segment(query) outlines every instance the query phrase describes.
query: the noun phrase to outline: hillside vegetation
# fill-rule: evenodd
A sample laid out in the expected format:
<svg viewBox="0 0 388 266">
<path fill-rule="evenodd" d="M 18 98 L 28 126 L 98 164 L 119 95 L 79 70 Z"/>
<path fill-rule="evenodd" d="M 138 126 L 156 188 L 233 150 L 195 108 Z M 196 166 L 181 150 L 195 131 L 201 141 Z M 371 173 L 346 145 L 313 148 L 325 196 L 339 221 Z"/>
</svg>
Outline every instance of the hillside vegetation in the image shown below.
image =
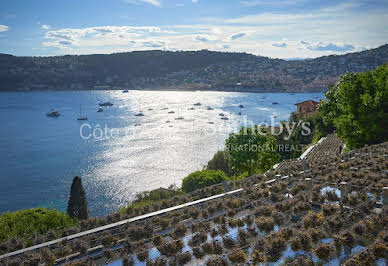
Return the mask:
<svg viewBox="0 0 388 266">
<path fill-rule="evenodd" d="M 39 235 L 45 234 L 51 230 L 55 238 L 55 231 L 59 228 L 67 227 L 76 225 L 77 223 L 72 219 L 68 216 L 55 210 L 49 210 L 42 208 L 35 209 L 23 210 L 10 213 L 5 213 L 0 216 L 0 242 L 7 240 L 14 237 L 29 237 L 34 234 Z"/>
<path fill-rule="evenodd" d="M 2 265 L 18 265 L 33 261 L 41 263 L 63 258 L 72 254 L 75 260 L 72 265 L 85 265 L 102 257 L 107 263 L 124 258 L 124 265 L 131 265 L 138 260 L 151 265 L 184 265 L 189 262 L 196 265 L 230 265 L 226 262 L 256 264 L 276 262 L 291 265 L 337 264 L 346 265 L 372 265 L 384 262 L 388 257 L 387 213 L 382 208 L 378 200 L 381 196 L 381 188 L 388 185 L 388 180 L 385 172 L 388 166 L 385 160 L 388 143 L 369 146 L 341 155 L 330 146 L 335 145 L 331 139 L 319 145 L 322 156 L 309 159 L 310 170 L 304 170 L 303 163 L 296 161 L 280 170 L 272 171 L 263 176 L 255 175 L 244 179 L 228 182 L 232 189 L 243 188 L 243 191 L 212 200 L 193 206 L 169 212 L 70 241 L 43 251 L 38 250 L 1 261 Z M 196 191 L 203 194 L 220 187 L 215 185 Z M 149 250 L 158 251 L 157 255 L 150 256 Z M 169 200 L 164 200 L 161 206 L 169 206 Z M 143 211 L 157 210 L 153 206 Z M 117 216 L 111 222 L 124 218 Z M 10 242 L 9 249 L 15 248 Z"/>
<path fill-rule="evenodd" d="M 384 45 L 378 48 L 365 51 L 338 56 L 334 55 L 305 60 L 288 61 L 243 53 L 232 53 L 214 52 L 205 50 L 197 51 L 143 51 L 102 55 L 73 55 L 49 57 L 19 57 L 8 55 L 0 55 L 0 90 L 89 90 L 95 87 L 117 89 L 123 88 L 136 89 L 217 90 L 229 90 L 263 92 L 276 92 L 287 91 L 291 92 L 324 91 L 345 72 L 362 72 L 374 69 L 388 61 L 388 45 Z"/>
</svg>

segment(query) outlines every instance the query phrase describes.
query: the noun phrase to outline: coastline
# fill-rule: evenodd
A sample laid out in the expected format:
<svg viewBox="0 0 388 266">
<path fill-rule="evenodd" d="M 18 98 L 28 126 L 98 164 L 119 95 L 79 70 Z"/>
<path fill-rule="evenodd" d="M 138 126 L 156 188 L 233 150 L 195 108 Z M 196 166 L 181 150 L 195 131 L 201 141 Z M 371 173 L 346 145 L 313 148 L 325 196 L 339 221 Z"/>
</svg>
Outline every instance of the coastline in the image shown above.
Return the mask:
<svg viewBox="0 0 388 266">
<path fill-rule="evenodd" d="M 101 91 L 120 91 L 124 90 L 133 91 L 137 91 L 156 92 L 161 91 L 184 92 L 230 92 L 253 93 L 290 93 L 294 94 L 315 93 L 325 93 L 328 89 L 322 90 L 310 90 L 306 91 L 292 90 L 287 91 L 281 90 L 272 90 L 252 88 L 216 88 L 218 89 L 200 88 L 195 89 L 187 88 L 181 88 L 183 89 L 175 88 L 170 88 L 162 87 L 157 89 L 149 88 L 140 89 L 140 88 L 133 89 L 127 88 L 122 88 L 100 89 L 85 89 L 81 90 L 77 89 L 44 89 L 22 90 L 18 89 L 12 90 L 0 90 L 0 94 L 2 92 L 67 92 L 65 91 L 72 92 L 81 91 L 83 92 L 88 91 L 92 92 Z"/>
</svg>

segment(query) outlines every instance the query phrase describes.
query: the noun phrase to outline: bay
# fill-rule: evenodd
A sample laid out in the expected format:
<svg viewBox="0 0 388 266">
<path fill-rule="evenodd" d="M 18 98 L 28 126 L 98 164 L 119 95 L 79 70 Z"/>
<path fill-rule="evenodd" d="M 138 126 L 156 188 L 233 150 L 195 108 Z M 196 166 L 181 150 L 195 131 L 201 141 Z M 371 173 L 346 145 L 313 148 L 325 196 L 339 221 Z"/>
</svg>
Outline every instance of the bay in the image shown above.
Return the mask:
<svg viewBox="0 0 388 266">
<path fill-rule="evenodd" d="M 65 212 L 71 182 L 74 176 L 81 176 L 86 190 L 90 215 L 101 216 L 117 210 L 132 200 L 136 193 L 161 187 L 167 187 L 173 184 L 180 186 L 183 178 L 191 172 L 202 169 L 218 149 L 223 149 L 224 141 L 228 135 L 245 123 L 277 122 L 288 119 L 291 112 L 296 110 L 295 103 L 310 99 L 318 101 L 325 96 L 321 93 L 250 93 L 224 92 L 130 91 L 126 94 L 119 91 L 68 91 L 64 92 L 0 92 L 0 115 L 2 126 L 0 132 L 0 213 L 41 206 L 55 208 Z M 52 108 L 57 109 L 61 115 L 57 118 L 50 118 L 45 115 Z M 104 112 L 97 112 L 98 104 L 109 101 L 115 105 L 103 108 Z M 82 115 L 88 116 L 88 121 L 78 121 L 81 106 Z M 141 113 L 145 116 L 134 116 Z"/>
</svg>

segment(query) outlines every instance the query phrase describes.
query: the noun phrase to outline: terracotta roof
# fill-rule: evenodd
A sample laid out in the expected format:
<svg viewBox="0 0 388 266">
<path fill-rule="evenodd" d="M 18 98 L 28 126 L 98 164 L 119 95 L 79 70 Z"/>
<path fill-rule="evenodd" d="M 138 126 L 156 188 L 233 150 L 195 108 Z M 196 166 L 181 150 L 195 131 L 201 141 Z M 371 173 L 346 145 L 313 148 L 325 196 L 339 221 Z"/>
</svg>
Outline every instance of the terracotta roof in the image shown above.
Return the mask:
<svg viewBox="0 0 388 266">
<path fill-rule="evenodd" d="M 314 104 L 319 104 L 319 103 L 313 100 L 308 100 L 298 103 L 294 104 L 297 105 L 299 105 L 305 103 L 310 102 Z"/>
</svg>

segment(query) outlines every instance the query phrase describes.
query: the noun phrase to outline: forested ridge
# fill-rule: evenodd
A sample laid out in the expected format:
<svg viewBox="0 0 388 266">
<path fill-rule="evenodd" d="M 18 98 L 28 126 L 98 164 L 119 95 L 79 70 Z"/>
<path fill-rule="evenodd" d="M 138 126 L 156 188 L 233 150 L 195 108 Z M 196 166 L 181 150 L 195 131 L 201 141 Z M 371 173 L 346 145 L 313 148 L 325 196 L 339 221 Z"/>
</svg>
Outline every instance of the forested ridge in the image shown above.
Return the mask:
<svg viewBox="0 0 388 266">
<path fill-rule="evenodd" d="M 45 57 L 22 57 L 0 54 L 0 90 L 74 90 L 107 89 L 137 89 L 214 90 L 228 90 L 262 92 L 279 92 L 283 91 L 294 92 L 324 91 L 345 72 L 362 72 L 374 69 L 388 61 L 388 45 L 384 45 L 374 49 L 342 55 L 334 55 L 321 57 L 314 59 L 288 61 L 243 53 L 235 53 L 215 52 L 206 50 L 196 51 L 137 51 L 124 53 L 85 55 L 72 55 Z"/>
</svg>

